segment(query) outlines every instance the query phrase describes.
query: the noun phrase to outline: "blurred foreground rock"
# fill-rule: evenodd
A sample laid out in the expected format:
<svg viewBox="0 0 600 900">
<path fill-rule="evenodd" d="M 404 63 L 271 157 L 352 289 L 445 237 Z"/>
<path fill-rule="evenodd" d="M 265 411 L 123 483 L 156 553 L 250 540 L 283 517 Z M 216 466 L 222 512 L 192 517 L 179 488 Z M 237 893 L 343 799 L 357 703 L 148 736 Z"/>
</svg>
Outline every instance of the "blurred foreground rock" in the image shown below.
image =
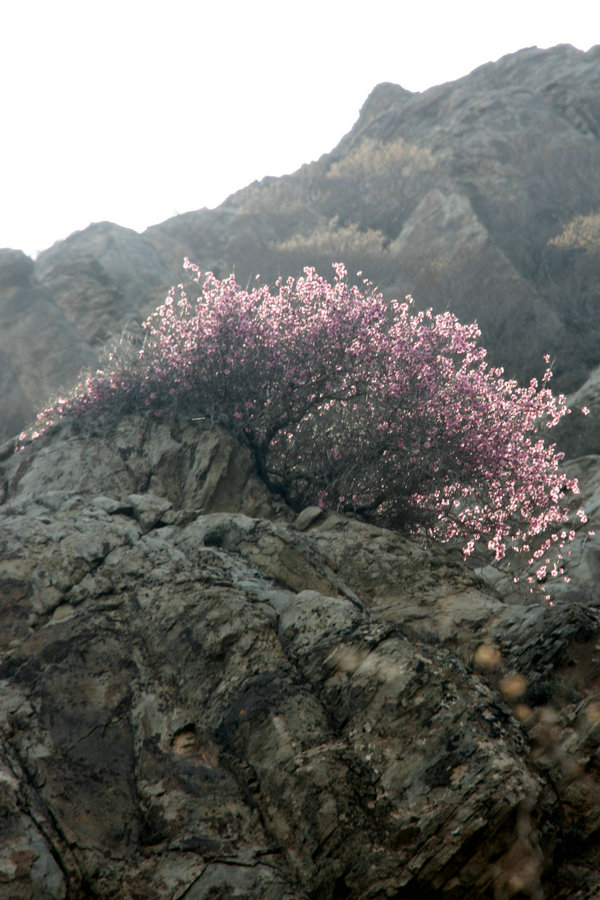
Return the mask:
<svg viewBox="0 0 600 900">
<path fill-rule="evenodd" d="M 0 480 L 0 899 L 29 900 L 224 898 L 445 898 L 579 898 L 599 896 L 600 603 L 596 594 L 584 603 L 567 594 L 553 607 L 507 603 L 451 553 L 314 508 L 295 519 L 260 483 L 246 454 L 226 433 L 199 422 L 159 422 L 132 416 L 109 431 L 82 435 L 69 425 L 16 453 L 5 444 Z"/>
</svg>

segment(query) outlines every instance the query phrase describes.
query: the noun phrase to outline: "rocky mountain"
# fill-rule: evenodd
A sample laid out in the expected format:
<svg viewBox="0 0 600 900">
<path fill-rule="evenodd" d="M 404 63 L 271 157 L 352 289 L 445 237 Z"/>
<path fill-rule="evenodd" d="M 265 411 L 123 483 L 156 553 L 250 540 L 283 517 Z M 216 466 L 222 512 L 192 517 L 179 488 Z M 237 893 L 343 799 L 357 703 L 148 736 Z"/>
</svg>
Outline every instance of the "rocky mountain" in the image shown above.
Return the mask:
<svg viewBox="0 0 600 900">
<path fill-rule="evenodd" d="M 75 379 L 81 368 L 96 364 L 96 354 L 46 289 L 35 277 L 33 261 L 20 252 L 3 250 L 0 255 L 0 419 L 2 436 L 7 437 L 17 433 L 27 423 L 32 421 L 50 394 L 56 391 L 61 384 Z"/>
<path fill-rule="evenodd" d="M 118 421 L 64 424 L 23 447 L 11 439 L 0 447 L 0 900 L 198 900 L 233 897 L 260 900 L 589 900 L 600 897 L 600 343 L 600 46 L 584 53 L 562 46 L 546 51 L 527 49 L 418 95 L 388 83 L 374 88 L 352 129 L 332 152 L 289 176 L 251 185 L 215 209 L 187 213 L 139 233 L 108 223 L 95 224 L 31 259 L 16 250 L 0 250 L 0 432 L 8 439 L 31 420 L 50 394 L 68 386 L 83 366 L 93 367 L 110 334 L 138 334 L 139 324 L 181 277 L 184 255 L 222 276 L 233 269 L 243 284 L 258 273 L 268 282 L 312 264 L 326 273 L 333 258 L 365 273 L 389 295 L 414 294 L 418 305 L 453 310 L 463 320 L 478 319 L 492 359 L 523 379 L 540 373 L 542 353 L 553 354 L 557 385 L 592 414 L 571 417 L 559 429 L 569 476 L 579 477 L 589 524 L 575 519 L 566 580 L 546 585 L 550 601 L 541 603 L 496 569 L 467 567 L 460 553 L 312 507 L 295 514 L 265 488 L 245 450 L 226 431 L 199 420 L 128 415 Z"/>
<path fill-rule="evenodd" d="M 361 270 L 387 294 L 401 297 L 411 291 L 418 305 L 452 310 L 464 321 L 478 320 L 492 360 L 523 380 L 542 373 L 544 353 L 553 355 L 557 389 L 576 391 L 600 361 L 600 46 L 585 53 L 563 44 L 550 50 L 526 49 L 478 69 L 458 81 L 415 94 L 393 84 L 378 85 L 366 101 L 353 128 L 333 151 L 288 177 L 267 179 L 239 191 L 218 208 L 179 215 L 140 234 L 108 223 L 95 224 L 57 244 L 32 261 L 13 251 L 0 251 L 0 349 L 2 392 L 2 436 L 7 437 L 25 425 L 48 393 L 69 384 L 81 364 L 93 364 L 108 335 L 135 328 L 174 282 L 181 281 L 184 255 L 223 276 L 234 269 L 242 285 L 258 273 L 267 281 L 298 272 L 309 263 L 328 273 L 332 259 L 345 261 L 351 273 Z M 583 449 L 598 453 L 597 443 Z"/>
<path fill-rule="evenodd" d="M 11 440 L 0 451 L 0 897 L 15 900 L 200 900 L 206 898 L 361 900 L 583 899 L 600 896 L 600 599 L 597 593 L 600 540 L 581 529 L 567 569 L 572 581 L 553 592 L 553 606 L 504 597 L 450 551 L 311 507 L 295 516 L 264 488 L 245 451 L 225 432 L 202 422 L 131 415 L 110 426 L 97 423 L 85 432 L 68 423 L 17 451 Z M 585 503 L 600 534 L 599 459 L 589 457 L 572 464 L 583 479 Z"/>
</svg>

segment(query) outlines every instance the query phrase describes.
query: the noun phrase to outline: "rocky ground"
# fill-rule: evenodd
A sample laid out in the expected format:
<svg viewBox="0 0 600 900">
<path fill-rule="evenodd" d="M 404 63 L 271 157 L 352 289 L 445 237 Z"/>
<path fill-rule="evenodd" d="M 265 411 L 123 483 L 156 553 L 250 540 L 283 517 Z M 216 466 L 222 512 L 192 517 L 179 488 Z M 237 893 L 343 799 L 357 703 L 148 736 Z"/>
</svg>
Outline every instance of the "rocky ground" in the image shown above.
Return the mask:
<svg viewBox="0 0 600 900">
<path fill-rule="evenodd" d="M 261 898 L 372 898 L 494 898 L 589 898 L 600 896 L 600 602 L 595 587 L 599 544 L 581 532 L 578 581 L 548 604 L 505 599 L 452 552 L 310 507 L 295 518 L 259 481 L 246 454 L 226 433 L 200 422 L 160 422 L 132 415 L 107 432 L 78 433 L 71 424 L 15 453 L 11 442 L 1 450 L 0 505 L 0 896 L 17 900 Z"/>
</svg>

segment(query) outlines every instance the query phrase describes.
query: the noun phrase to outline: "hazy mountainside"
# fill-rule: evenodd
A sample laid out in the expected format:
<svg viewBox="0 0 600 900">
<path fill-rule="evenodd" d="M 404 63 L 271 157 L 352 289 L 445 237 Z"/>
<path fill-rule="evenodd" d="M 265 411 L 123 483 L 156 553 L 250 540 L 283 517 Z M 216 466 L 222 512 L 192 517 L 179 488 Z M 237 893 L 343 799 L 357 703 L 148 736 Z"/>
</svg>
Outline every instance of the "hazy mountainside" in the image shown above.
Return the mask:
<svg viewBox="0 0 600 900">
<path fill-rule="evenodd" d="M 25 424 L 32 420 L 50 393 L 56 391 L 60 384 L 75 377 L 81 368 L 95 364 L 96 353 L 78 332 L 74 324 L 59 307 L 50 293 L 35 277 L 33 261 L 18 251 L 0 251 L 0 434 L 2 438 L 18 433 Z"/>
<path fill-rule="evenodd" d="M 11 441 L 0 454 L 0 897 L 13 900 L 202 900 L 214 897 L 253 900 L 545 900 L 588 900 L 600 896 L 600 687 L 598 571 L 599 547 L 582 528 L 567 566 L 572 582 L 554 593 L 555 605 L 509 603 L 450 552 L 312 506 L 296 517 L 264 488 L 246 452 L 225 431 L 179 418 L 166 422 L 135 414 L 83 434 L 71 423 L 14 454 Z M 600 534 L 598 460 L 578 465 L 593 523 Z"/>
<path fill-rule="evenodd" d="M 184 255 L 221 276 L 234 270 L 243 286 L 258 273 L 267 281 L 299 272 L 310 263 L 328 276 L 332 260 L 345 261 L 351 273 L 361 270 L 391 296 L 414 294 L 417 305 L 453 310 L 464 321 L 478 320 L 492 360 L 523 380 L 542 372 L 544 352 L 555 358 L 555 387 L 568 391 L 577 390 L 600 359 L 600 46 L 584 53 L 564 44 L 550 50 L 527 49 L 480 68 L 461 80 L 414 94 L 392 84 L 380 84 L 367 99 L 355 125 L 334 150 L 290 176 L 266 179 L 234 194 L 217 209 L 186 213 L 150 228 L 142 235 L 109 223 L 95 224 L 40 254 L 32 270 L 22 261 L 17 301 L 14 285 L 7 287 L 3 269 L 15 270 L 15 253 L 0 252 L 0 309 L 7 309 L 11 327 L 0 332 L 3 392 L 3 437 L 24 425 L 40 402 L 40 395 L 70 381 L 80 364 L 91 359 L 109 334 L 140 321 L 182 275 L 181 265 Z M 31 383 L 32 348 L 43 344 L 42 376 Z M 25 299 L 33 314 L 20 319 L 16 311 Z"/>
</svg>

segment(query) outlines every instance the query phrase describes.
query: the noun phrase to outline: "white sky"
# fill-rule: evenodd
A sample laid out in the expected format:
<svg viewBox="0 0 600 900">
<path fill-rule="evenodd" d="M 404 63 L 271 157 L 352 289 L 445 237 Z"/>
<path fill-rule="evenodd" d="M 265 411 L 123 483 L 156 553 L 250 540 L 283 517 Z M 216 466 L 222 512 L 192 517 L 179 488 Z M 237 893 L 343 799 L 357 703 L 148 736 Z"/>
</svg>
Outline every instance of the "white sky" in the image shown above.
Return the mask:
<svg viewBox="0 0 600 900">
<path fill-rule="evenodd" d="M 549 47 L 566 42 L 584 50 L 600 42 L 600 0 L 507 0 L 492 5 L 479 0 L 286 0 L 18 0 L 0 0 L 0 123 L 0 247 L 16 247 L 33 254 L 94 221 L 105 219 L 140 230 L 178 213 L 218 204 L 234 191 L 266 175 L 283 175 L 331 150 L 354 123 L 361 106 L 374 85 L 389 80 L 415 92 L 464 76 L 477 66 L 527 46 Z"/>
</svg>

